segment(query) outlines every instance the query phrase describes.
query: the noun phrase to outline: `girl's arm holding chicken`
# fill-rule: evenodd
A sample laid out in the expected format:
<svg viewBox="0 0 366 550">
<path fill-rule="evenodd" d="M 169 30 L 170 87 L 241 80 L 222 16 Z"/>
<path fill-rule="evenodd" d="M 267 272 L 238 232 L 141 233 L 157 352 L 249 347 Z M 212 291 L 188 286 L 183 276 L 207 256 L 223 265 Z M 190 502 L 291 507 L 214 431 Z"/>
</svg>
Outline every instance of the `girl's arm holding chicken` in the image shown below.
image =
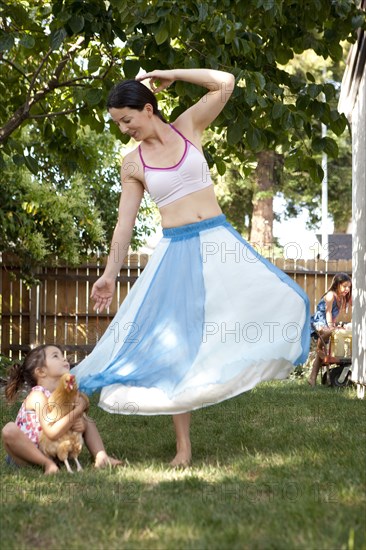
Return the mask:
<svg viewBox="0 0 366 550">
<path fill-rule="evenodd" d="M 29 396 L 27 402 L 27 408 L 34 410 L 38 413 L 41 427 L 45 436 L 51 440 L 57 440 L 69 430 L 74 427 L 75 422 L 77 427 L 81 428 L 83 420 L 83 414 L 88 405 L 86 401 L 82 396 L 78 396 L 73 407 L 66 415 L 54 421 L 48 412 L 49 401 L 45 394 L 39 391 L 33 391 Z M 75 430 L 82 432 L 85 430 L 79 429 Z"/>
</svg>

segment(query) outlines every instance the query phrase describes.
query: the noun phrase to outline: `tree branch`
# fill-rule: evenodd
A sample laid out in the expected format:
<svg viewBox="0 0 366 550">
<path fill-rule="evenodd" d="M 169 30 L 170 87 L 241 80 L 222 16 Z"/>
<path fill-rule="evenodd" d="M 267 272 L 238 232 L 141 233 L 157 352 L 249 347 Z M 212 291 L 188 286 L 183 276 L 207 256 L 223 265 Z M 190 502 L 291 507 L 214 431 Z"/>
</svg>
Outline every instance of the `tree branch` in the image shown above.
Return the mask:
<svg viewBox="0 0 366 550">
<path fill-rule="evenodd" d="M 51 113 L 47 113 L 40 115 L 33 115 L 28 118 L 32 119 L 41 119 L 48 118 L 56 116 L 69 114 L 78 111 L 84 107 L 84 104 L 83 106 L 75 108 L 62 111 L 55 112 Z"/>
<path fill-rule="evenodd" d="M 67 114 L 78 110 L 81 108 L 76 108 L 65 111 L 53 113 L 46 113 L 39 115 L 30 116 L 30 111 L 33 106 L 41 101 L 50 93 L 57 88 L 77 86 L 77 82 L 95 80 L 103 80 L 113 66 L 113 62 L 107 67 L 101 76 L 93 76 L 77 77 L 60 83 L 58 79 L 67 62 L 70 58 L 70 54 L 77 48 L 84 39 L 81 37 L 69 50 L 67 54 L 61 59 L 52 76 L 43 89 L 38 91 L 31 97 L 32 92 L 37 78 L 45 63 L 53 50 L 48 51 L 41 61 L 39 66 L 32 78 L 28 92 L 26 102 L 15 112 L 4 126 L 0 130 L 0 143 L 5 141 L 27 118 L 44 118 L 56 116 L 59 114 Z"/>
<path fill-rule="evenodd" d="M 18 67 L 10 60 L 3 57 L 3 55 L 1 55 L 0 58 L 0 60 L 7 64 L 11 66 L 22 75 L 25 79 L 29 81 L 30 80 L 28 76 Z"/>
<path fill-rule="evenodd" d="M 51 48 L 45 55 L 42 59 L 39 65 L 39 66 L 33 75 L 29 88 L 24 106 L 25 111 L 29 110 L 30 98 L 33 89 L 37 78 L 43 66 L 51 54 L 53 50 Z"/>
</svg>

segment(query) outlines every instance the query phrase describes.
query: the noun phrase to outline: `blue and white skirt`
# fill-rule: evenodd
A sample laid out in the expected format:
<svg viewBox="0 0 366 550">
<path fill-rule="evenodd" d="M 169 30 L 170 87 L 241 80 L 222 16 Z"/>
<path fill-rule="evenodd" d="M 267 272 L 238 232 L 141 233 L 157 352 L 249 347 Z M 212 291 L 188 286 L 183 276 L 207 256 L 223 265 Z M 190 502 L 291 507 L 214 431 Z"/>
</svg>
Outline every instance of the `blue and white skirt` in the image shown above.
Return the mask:
<svg viewBox="0 0 366 550">
<path fill-rule="evenodd" d="M 100 406 L 110 413 L 151 415 L 182 413 L 220 402 L 249 390 L 262 381 L 287 378 L 294 364 L 305 362 L 308 354 L 310 339 L 309 300 L 301 288 L 288 276 L 259 255 L 228 223 L 224 214 L 204 221 L 175 228 L 164 229 L 162 238 L 143 272 L 124 301 L 109 327 L 90 355 L 73 369 L 81 390 L 90 393 L 101 389 Z"/>
</svg>

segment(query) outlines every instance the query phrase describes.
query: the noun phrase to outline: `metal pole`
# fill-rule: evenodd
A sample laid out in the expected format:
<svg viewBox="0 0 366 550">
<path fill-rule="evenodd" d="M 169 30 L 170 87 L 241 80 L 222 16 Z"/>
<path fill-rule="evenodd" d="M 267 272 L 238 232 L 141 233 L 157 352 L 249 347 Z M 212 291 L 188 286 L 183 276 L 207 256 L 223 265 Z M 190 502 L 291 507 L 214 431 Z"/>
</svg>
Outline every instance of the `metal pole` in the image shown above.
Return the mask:
<svg viewBox="0 0 366 550">
<path fill-rule="evenodd" d="M 328 180 L 327 159 L 327 155 L 324 151 L 322 154 L 322 167 L 324 174 L 322 182 L 322 205 L 321 209 L 322 211 L 321 220 L 322 248 L 322 252 L 321 257 L 324 259 L 328 259 L 328 222 Z M 327 131 L 327 126 L 322 123 L 322 138 L 326 137 Z"/>
</svg>

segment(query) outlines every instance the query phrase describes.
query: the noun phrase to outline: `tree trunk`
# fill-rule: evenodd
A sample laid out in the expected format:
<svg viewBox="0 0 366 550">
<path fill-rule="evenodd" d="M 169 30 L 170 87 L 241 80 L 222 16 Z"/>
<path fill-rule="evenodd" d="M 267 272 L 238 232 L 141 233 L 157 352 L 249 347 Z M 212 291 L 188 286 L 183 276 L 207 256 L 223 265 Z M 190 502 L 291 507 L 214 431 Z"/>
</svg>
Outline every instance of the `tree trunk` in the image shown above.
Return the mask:
<svg viewBox="0 0 366 550">
<path fill-rule="evenodd" d="M 347 221 L 349 222 L 343 222 L 335 219 L 334 222 L 334 233 L 341 233 L 345 234 L 348 233 L 352 233 L 352 220 Z"/>
<path fill-rule="evenodd" d="M 271 246 L 273 239 L 273 193 L 274 175 L 275 155 L 275 151 L 263 151 L 258 154 L 258 162 L 255 174 L 255 178 L 256 188 L 254 197 L 251 227 L 250 242 L 258 247 Z"/>
</svg>

